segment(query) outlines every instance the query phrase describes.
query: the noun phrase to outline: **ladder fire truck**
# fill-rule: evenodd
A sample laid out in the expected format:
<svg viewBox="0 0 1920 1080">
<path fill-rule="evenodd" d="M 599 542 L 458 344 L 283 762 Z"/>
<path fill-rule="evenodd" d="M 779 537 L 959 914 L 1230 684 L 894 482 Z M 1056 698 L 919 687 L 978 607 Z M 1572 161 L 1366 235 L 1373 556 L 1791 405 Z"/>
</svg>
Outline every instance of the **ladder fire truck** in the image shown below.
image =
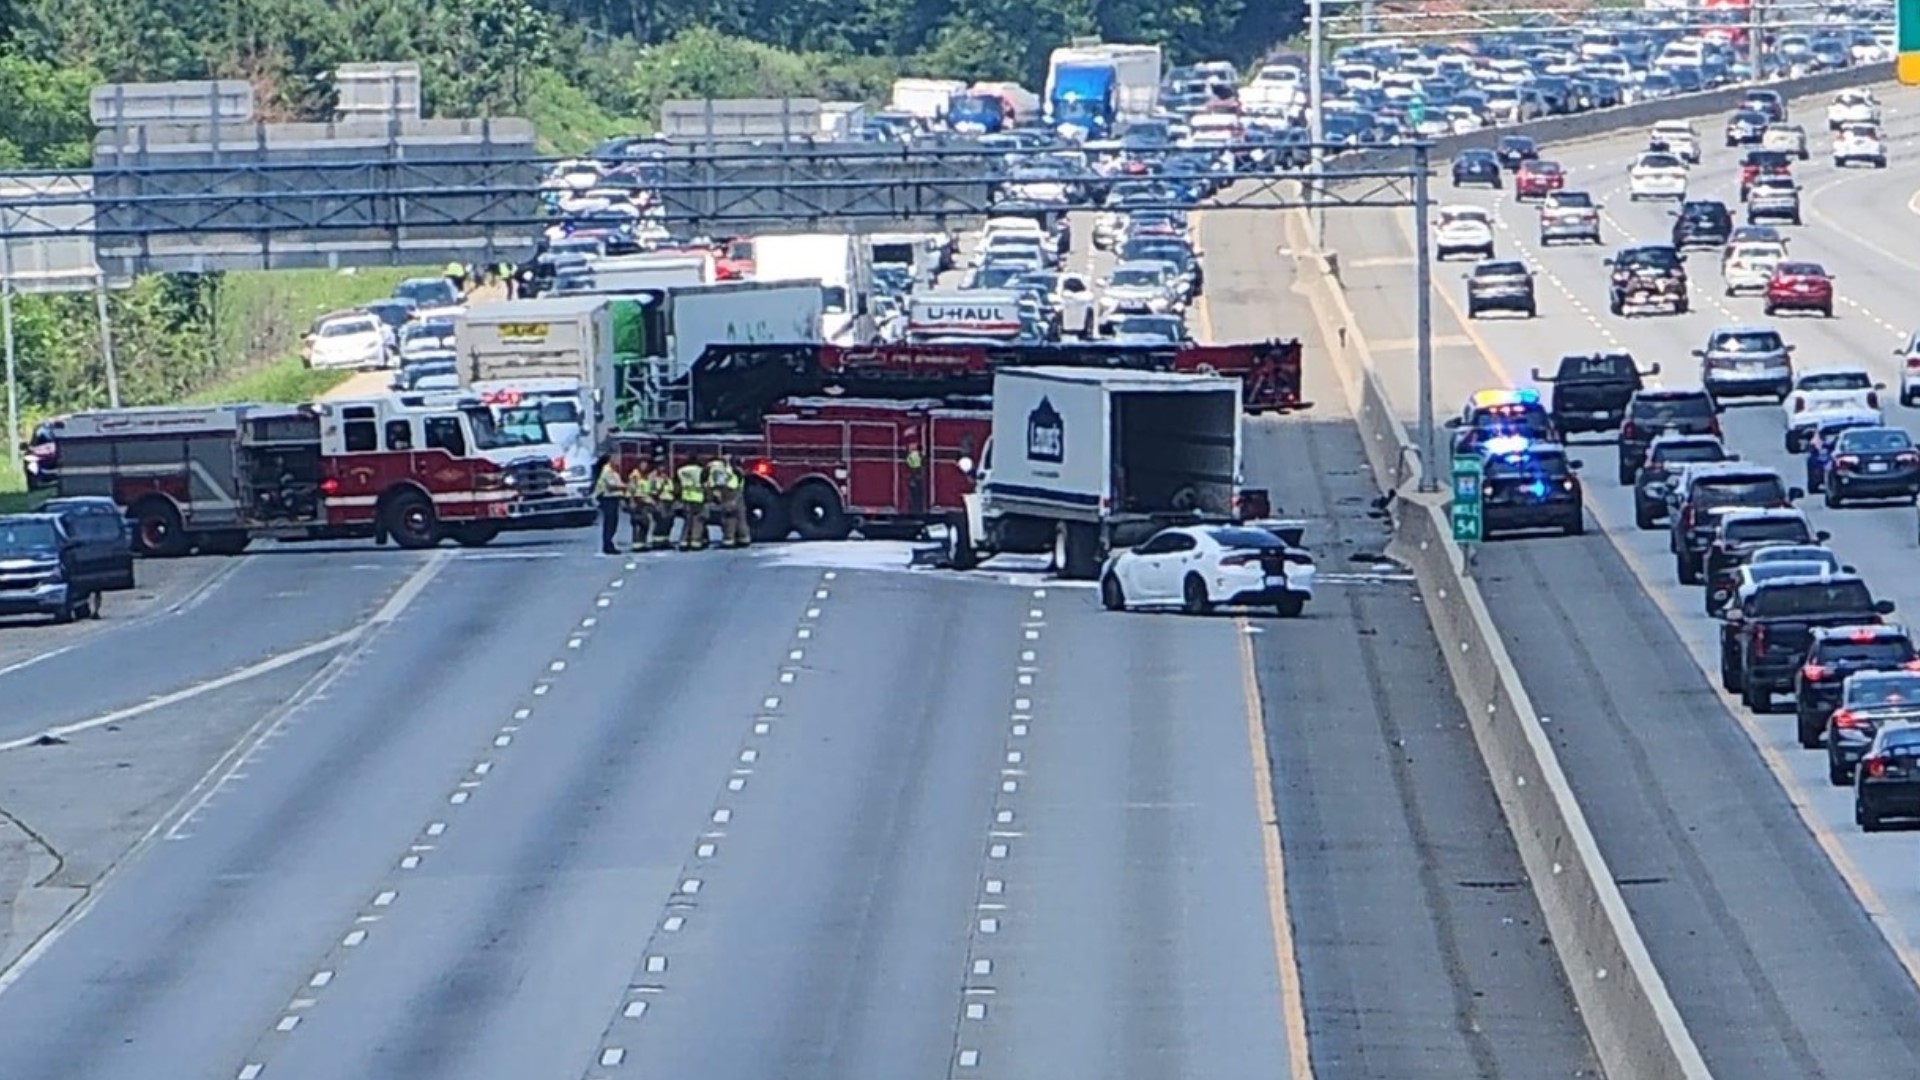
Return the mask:
<svg viewBox="0 0 1920 1080">
<path fill-rule="evenodd" d="M 252 404 L 121 409 L 76 414 L 52 423 L 58 494 L 111 496 L 134 522 L 136 548 L 149 556 L 240 553 L 256 538 L 302 541 L 366 538 L 422 549 L 448 538 L 466 546 L 484 546 L 504 531 L 573 528 L 592 523 L 591 502 L 568 494 L 552 448 L 535 432 L 508 430 L 480 400 L 409 399 L 396 396 L 293 406 Z"/>
<path fill-rule="evenodd" d="M 858 530 L 866 537 L 913 539 L 960 508 L 972 482 L 961 462 L 979 459 L 990 431 L 993 372 L 1005 367 L 1052 365 L 1216 374 L 1241 379 L 1246 412 L 1280 412 L 1307 407 L 1301 396 L 1301 347 L 1296 340 L 1236 345 L 1147 347 L 1104 344 L 1012 345 L 992 344 L 837 346 L 810 344 L 712 345 L 696 361 L 669 415 L 638 430 L 613 433 L 613 451 L 625 471 L 642 461 L 708 461 L 717 453 L 737 458 L 750 476 L 745 496 L 754 540 L 839 540 Z M 1263 518 L 1268 512 L 1265 491 L 1242 491 L 1242 516 Z M 920 450 L 920 467 L 909 467 L 909 452 Z"/>
</svg>

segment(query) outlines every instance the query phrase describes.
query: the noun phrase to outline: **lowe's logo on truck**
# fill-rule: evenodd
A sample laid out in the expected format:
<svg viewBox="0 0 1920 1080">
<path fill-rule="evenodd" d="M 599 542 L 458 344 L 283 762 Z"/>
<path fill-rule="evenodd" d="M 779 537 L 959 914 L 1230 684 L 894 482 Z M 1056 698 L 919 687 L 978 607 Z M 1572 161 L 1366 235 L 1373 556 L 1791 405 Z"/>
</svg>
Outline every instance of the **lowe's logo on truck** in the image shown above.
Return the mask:
<svg viewBox="0 0 1920 1080">
<path fill-rule="evenodd" d="M 1062 464 L 1064 456 L 1064 423 L 1061 415 L 1044 396 L 1029 416 L 1027 432 L 1027 456 L 1029 460 L 1055 464 Z"/>
</svg>

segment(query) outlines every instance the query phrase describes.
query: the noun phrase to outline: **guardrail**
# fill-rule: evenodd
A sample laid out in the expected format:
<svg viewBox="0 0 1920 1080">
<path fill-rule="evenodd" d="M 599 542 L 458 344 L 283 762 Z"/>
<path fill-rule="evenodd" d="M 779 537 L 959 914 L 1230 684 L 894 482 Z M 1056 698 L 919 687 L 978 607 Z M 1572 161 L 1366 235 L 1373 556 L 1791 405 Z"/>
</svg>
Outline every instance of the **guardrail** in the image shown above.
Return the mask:
<svg viewBox="0 0 1920 1080">
<path fill-rule="evenodd" d="M 1436 639 L 1446 655 L 1449 671 L 1602 1069 L 1609 1080 L 1713 1080 L 1638 931 L 1615 881 L 1457 545 L 1441 497 L 1414 494 L 1419 469 L 1424 467 L 1373 366 L 1368 347 L 1329 260 L 1310 251 L 1311 228 L 1303 210 L 1287 212 L 1287 238 L 1299 267 L 1296 288 L 1307 295 L 1356 418 L 1370 465 L 1382 489 L 1394 493 L 1392 555 L 1414 571 Z"/>
<path fill-rule="evenodd" d="M 1469 148 L 1492 147 L 1504 136 L 1528 135 L 1543 144 L 1598 138 L 1626 130 L 1649 129 L 1657 122 L 1730 112 L 1750 88 L 1776 89 L 1788 100 L 1891 81 L 1895 77 L 1892 63 L 1862 65 L 1800 78 L 1735 86 L 1564 116 L 1553 117 L 1434 139 L 1430 153 L 1436 163 Z M 1384 168 L 1405 159 L 1383 151 L 1367 151 L 1342 156 L 1325 163 L 1331 179 L 1338 179 L 1341 172 Z M 1824 129 L 1824 116 L 1818 124 Z"/>
</svg>

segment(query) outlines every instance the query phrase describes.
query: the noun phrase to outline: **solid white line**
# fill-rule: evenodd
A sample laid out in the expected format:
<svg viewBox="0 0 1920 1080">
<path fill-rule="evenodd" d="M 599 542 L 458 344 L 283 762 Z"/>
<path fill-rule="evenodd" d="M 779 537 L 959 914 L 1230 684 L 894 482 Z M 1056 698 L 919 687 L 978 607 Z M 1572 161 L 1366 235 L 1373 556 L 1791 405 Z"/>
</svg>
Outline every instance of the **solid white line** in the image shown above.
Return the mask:
<svg viewBox="0 0 1920 1080">
<path fill-rule="evenodd" d="M 0 669 L 0 677 L 5 676 L 30 667 L 72 651 L 76 646 L 68 645 L 29 658 L 15 663 Z"/>
</svg>

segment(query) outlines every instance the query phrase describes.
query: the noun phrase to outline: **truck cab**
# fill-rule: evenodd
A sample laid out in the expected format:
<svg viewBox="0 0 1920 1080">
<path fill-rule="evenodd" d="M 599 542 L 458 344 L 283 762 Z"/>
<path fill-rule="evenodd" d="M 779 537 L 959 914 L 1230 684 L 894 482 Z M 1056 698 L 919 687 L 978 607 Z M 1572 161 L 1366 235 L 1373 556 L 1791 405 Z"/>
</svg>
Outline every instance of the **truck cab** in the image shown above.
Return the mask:
<svg viewBox="0 0 1920 1080">
<path fill-rule="evenodd" d="M 43 614 L 60 623 L 100 616 L 103 593 L 134 589 L 132 558 L 118 513 L 95 514 L 90 506 L 72 506 L 63 511 L 0 516 L 0 615 Z"/>
<path fill-rule="evenodd" d="M 1063 136 L 1081 139 L 1103 138 L 1111 134 L 1117 114 L 1117 75 L 1111 64 L 1089 63 L 1062 64 L 1053 70 L 1047 105 L 1048 122 Z"/>
</svg>

